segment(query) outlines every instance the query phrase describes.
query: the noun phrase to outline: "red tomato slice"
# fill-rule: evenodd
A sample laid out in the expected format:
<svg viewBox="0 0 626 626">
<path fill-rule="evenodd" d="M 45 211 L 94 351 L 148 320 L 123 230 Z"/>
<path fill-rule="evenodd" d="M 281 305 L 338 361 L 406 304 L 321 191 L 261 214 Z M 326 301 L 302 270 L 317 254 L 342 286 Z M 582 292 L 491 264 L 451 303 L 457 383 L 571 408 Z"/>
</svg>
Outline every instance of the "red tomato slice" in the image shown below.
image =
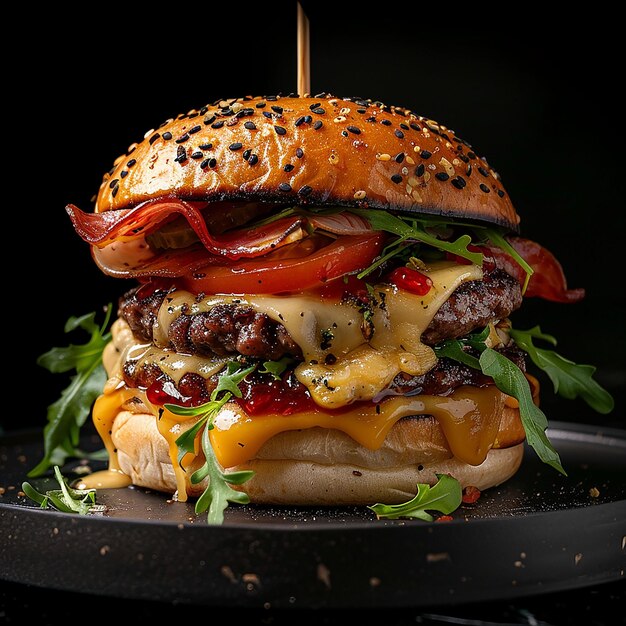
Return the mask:
<svg viewBox="0 0 626 626">
<path fill-rule="evenodd" d="M 301 242 L 287 246 L 276 253 L 261 258 L 234 261 L 218 266 L 206 266 L 177 281 L 181 287 L 195 293 L 218 294 L 272 294 L 305 290 L 321 286 L 331 280 L 360 270 L 369 266 L 374 258 L 380 254 L 385 236 L 382 232 L 373 232 L 365 235 L 342 236 L 322 247 L 313 246 L 310 238 L 306 238 Z"/>
</svg>

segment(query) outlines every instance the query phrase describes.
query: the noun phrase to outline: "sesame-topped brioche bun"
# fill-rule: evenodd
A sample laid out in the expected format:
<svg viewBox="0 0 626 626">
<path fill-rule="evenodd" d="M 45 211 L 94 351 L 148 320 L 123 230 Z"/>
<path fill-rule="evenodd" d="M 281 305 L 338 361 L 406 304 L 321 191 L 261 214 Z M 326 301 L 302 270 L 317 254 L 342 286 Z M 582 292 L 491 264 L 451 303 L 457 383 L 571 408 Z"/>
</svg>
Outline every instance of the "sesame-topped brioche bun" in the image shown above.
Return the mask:
<svg viewBox="0 0 626 626">
<path fill-rule="evenodd" d="M 221 101 L 181 115 L 146 133 L 142 142 L 130 146 L 127 154 L 118 158 L 112 170 L 106 174 L 97 197 L 96 212 L 129 208 L 149 200 L 170 196 L 185 200 L 273 202 L 320 206 L 358 206 L 421 213 L 490 222 L 516 232 L 520 220 L 495 171 L 449 128 L 406 109 L 367 100 L 338 98 L 324 93 L 313 97 L 248 97 Z"/>
</svg>

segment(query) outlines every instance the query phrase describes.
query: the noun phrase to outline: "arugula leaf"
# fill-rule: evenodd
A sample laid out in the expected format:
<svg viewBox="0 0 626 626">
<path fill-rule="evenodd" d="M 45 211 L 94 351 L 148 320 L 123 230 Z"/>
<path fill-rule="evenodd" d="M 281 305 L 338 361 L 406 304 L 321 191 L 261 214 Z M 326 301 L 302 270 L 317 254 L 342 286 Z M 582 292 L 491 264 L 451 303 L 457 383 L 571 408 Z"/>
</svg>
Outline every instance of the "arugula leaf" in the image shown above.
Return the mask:
<svg viewBox="0 0 626 626">
<path fill-rule="evenodd" d="M 528 381 L 517 365 L 495 350 L 485 347 L 479 358 L 481 370 L 484 374 L 492 377 L 497 387 L 503 392 L 517 399 L 519 406 L 520 417 L 524 428 L 528 444 L 532 447 L 543 462 L 553 467 L 563 474 L 567 475 L 561 464 L 559 455 L 550 442 L 545 432 L 548 425 L 547 417 L 534 403 Z"/>
<path fill-rule="evenodd" d="M 212 525 L 221 525 L 224 520 L 224 511 L 230 502 L 242 504 L 246 504 L 250 501 L 248 495 L 244 492 L 233 489 L 230 484 L 240 485 L 247 481 L 255 474 L 252 470 L 229 473 L 224 473 L 216 459 L 209 437 L 209 429 L 205 428 L 202 437 L 202 448 L 206 460 L 204 466 L 195 472 L 191 478 L 191 482 L 195 484 L 200 483 L 207 475 L 209 479 L 209 484 L 203 493 L 196 501 L 195 509 L 196 515 L 208 511 L 207 522 Z"/>
<path fill-rule="evenodd" d="M 236 472 L 227 474 L 221 471 L 210 442 L 209 432 L 213 427 L 213 419 L 219 411 L 233 396 L 241 397 L 242 393 L 238 385 L 245 377 L 256 369 L 257 363 L 244 368 L 240 362 L 234 361 L 228 363 L 224 371 L 220 374 L 216 388 L 212 392 L 209 401 L 196 407 L 186 407 L 165 403 L 164 408 L 177 415 L 189 417 L 199 416 L 199 420 L 175 440 L 178 450 L 177 461 L 182 468 L 182 461 L 186 454 L 195 452 L 195 438 L 204 426 L 201 443 L 205 458 L 205 464 L 191 475 L 191 482 L 196 484 L 209 477 L 208 485 L 196 502 L 196 513 L 201 513 L 209 509 L 208 524 L 221 524 L 223 520 L 223 513 L 229 502 L 246 503 L 250 501 L 246 493 L 231 489 L 230 484 L 242 484 L 254 475 L 253 471 Z"/>
<path fill-rule="evenodd" d="M 349 211 L 366 218 L 369 222 L 373 229 L 385 231 L 396 235 L 403 240 L 422 242 L 440 250 L 451 253 L 469 260 L 473 263 L 478 265 L 482 264 L 483 255 L 478 252 L 473 252 L 468 249 L 468 245 L 471 244 L 471 237 L 466 234 L 462 235 L 456 240 L 452 242 L 442 240 L 428 233 L 416 218 L 402 218 L 383 211 L 372 209 L 350 208 Z"/>
<path fill-rule="evenodd" d="M 522 288 L 522 294 L 525 294 L 529 282 L 531 277 L 534 273 L 533 269 L 509 242 L 505 238 L 501 233 L 493 229 L 487 229 L 485 233 L 488 239 L 507 253 L 523 268 L 526 273 L 525 279 Z"/>
<path fill-rule="evenodd" d="M 437 474 L 438 482 L 432 486 L 421 483 L 417 484 L 417 493 L 414 498 L 402 504 L 388 505 L 379 503 L 368 507 L 376 514 L 378 519 L 388 519 L 411 518 L 421 519 L 432 523 L 433 518 L 426 510 L 435 510 L 445 514 L 450 514 L 458 508 L 462 501 L 462 490 L 459 482 L 448 474 Z"/>
<path fill-rule="evenodd" d="M 60 486 L 60 489 L 46 491 L 44 495 L 37 490 L 29 483 L 25 481 L 22 485 L 22 489 L 27 497 L 39 504 L 41 508 L 46 509 L 51 507 L 61 512 L 85 515 L 90 513 L 102 511 L 106 507 L 96 504 L 96 489 L 74 489 L 69 487 L 58 466 L 54 465 L 54 469 L 55 477 Z"/>
<path fill-rule="evenodd" d="M 71 377 L 70 384 L 61 394 L 60 398 L 48 407 L 47 424 L 44 430 L 44 456 L 37 466 L 30 470 L 28 477 L 35 477 L 44 474 L 52 465 L 62 465 L 69 456 L 86 456 L 78 449 L 80 429 L 86 421 L 94 401 L 102 392 L 106 379 L 106 374 L 102 364 L 102 355 L 104 348 L 111 339 L 110 331 L 105 333 L 113 307 L 109 304 L 104 321 L 100 327 L 95 323 L 95 312 L 78 317 L 71 317 L 65 325 L 65 332 L 69 333 L 79 328 L 91 334 L 89 341 L 79 345 L 71 344 L 66 347 L 55 347 L 38 358 L 37 363 L 54 373 L 63 373 L 74 369 L 77 373 Z"/>
<path fill-rule="evenodd" d="M 275 380 L 280 380 L 283 373 L 291 366 L 295 363 L 295 360 L 287 356 L 286 356 L 277 361 L 267 361 L 263 362 L 263 369 L 258 369 L 259 373 L 266 374 L 264 373 L 271 374 Z"/>
<path fill-rule="evenodd" d="M 610 393 L 595 381 L 592 377 L 597 368 L 590 365 L 577 364 L 563 357 L 553 350 L 538 348 L 533 344 L 533 338 L 547 341 L 556 347 L 557 341 L 553 336 L 543 333 L 538 325 L 528 330 L 511 329 L 510 334 L 518 346 L 528 353 L 533 363 L 548 375 L 553 384 L 554 392 L 567 399 L 574 399 L 579 396 L 592 408 L 599 413 L 606 414 L 612 411 L 614 407 L 614 400 Z"/>
<path fill-rule="evenodd" d="M 449 340 L 435 347 L 435 351 L 438 357 L 446 356 L 482 371 L 482 373 L 493 378 L 495 385 L 504 393 L 518 399 L 520 416 L 528 444 L 533 448 L 541 460 L 566 475 L 566 473 L 561 464 L 559 456 L 545 433 L 548 423 L 545 414 L 534 404 L 529 384 L 524 372 L 514 363 L 498 352 L 486 346 L 485 341 L 488 336 L 489 331 L 488 327 L 482 331 L 461 339 Z M 479 360 L 466 352 L 464 348 L 470 346 L 481 353 Z"/>
</svg>

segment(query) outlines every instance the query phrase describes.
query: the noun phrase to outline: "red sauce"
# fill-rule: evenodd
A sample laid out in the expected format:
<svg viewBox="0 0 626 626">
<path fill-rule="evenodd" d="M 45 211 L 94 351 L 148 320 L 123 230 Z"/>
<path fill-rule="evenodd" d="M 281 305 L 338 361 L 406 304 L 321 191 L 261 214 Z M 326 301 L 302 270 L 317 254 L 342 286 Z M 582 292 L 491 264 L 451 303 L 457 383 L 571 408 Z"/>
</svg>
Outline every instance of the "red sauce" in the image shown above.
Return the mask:
<svg viewBox="0 0 626 626">
<path fill-rule="evenodd" d="M 426 295 L 431 289 L 433 284 L 431 279 L 423 273 L 408 267 L 399 267 L 392 271 L 389 276 L 389 280 L 399 288 L 418 295 Z"/>
<path fill-rule="evenodd" d="M 182 394 L 176 387 L 173 381 L 170 379 L 157 378 L 146 390 L 146 395 L 149 401 L 153 404 L 159 406 L 166 404 L 173 404 L 187 407 L 199 405 L 207 401 L 205 396 L 199 393 L 188 396 Z"/>
<path fill-rule="evenodd" d="M 247 414 L 251 416 L 270 413 L 285 415 L 291 415 L 298 412 L 315 410 L 319 408 L 312 399 L 306 387 L 296 380 L 292 373 L 278 380 L 270 375 L 254 375 L 240 383 L 239 387 L 242 392 L 242 398 L 236 398 L 237 403 L 242 407 Z"/>
</svg>

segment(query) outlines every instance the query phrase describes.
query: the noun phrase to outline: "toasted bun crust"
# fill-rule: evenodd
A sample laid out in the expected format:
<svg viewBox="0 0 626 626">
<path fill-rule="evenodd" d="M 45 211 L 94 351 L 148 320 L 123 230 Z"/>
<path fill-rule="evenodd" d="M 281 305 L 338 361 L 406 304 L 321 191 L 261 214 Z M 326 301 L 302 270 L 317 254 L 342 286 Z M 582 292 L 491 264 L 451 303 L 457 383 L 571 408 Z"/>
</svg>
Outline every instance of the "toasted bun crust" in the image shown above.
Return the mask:
<svg viewBox="0 0 626 626">
<path fill-rule="evenodd" d="M 504 482 L 516 472 L 522 460 L 524 433 L 517 410 L 505 406 L 496 445 L 499 449 L 492 449 L 481 466 L 471 466 L 454 458 L 435 418 L 403 419 L 394 426 L 380 449 L 373 451 L 364 448 L 340 431 L 320 428 L 284 432 L 269 440 L 250 463 L 236 469 L 254 469 L 255 476 L 242 487 L 254 503 L 297 504 L 371 504 L 381 500 L 387 503 L 400 502 L 415 494 L 417 482 L 435 484 L 437 473 L 450 473 L 465 486 L 472 485 L 482 490 Z M 167 444 L 158 431 L 155 418 L 150 414 L 121 411 L 113 422 L 112 441 L 117 450 L 119 466 L 131 479 L 133 484 L 171 493 L 176 490 L 176 482 Z M 200 495 L 206 486 L 205 482 L 193 485 L 187 479 L 187 491 L 190 496 Z M 188 469 L 187 477 L 198 467 Z"/>
<path fill-rule="evenodd" d="M 357 99 L 352 100 L 322 95 L 314 97 L 241 98 L 224 101 L 181 115 L 146 133 L 142 141 L 129 147 L 128 153 L 117 158 L 112 170 L 105 175 L 96 202 L 96 212 L 132 207 L 147 200 L 163 197 L 208 201 L 262 201 L 306 205 L 362 206 L 490 222 L 517 231 L 520 220 L 496 172 L 450 129 L 405 109 Z"/>
</svg>

